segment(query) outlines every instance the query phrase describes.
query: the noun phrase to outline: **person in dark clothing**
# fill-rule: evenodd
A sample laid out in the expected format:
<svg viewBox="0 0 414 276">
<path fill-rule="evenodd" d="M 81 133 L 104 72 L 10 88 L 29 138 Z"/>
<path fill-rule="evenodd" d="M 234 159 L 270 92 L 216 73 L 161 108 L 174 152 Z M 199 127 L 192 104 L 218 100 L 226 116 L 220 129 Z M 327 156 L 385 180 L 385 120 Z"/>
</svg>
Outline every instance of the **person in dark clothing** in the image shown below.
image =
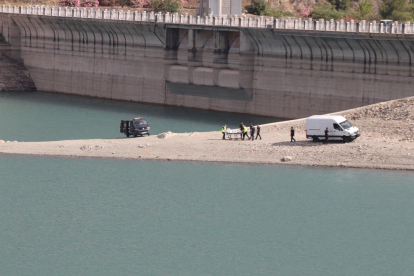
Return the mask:
<svg viewBox="0 0 414 276">
<path fill-rule="evenodd" d="M 296 142 L 295 137 L 294 139 L 295 131 L 293 127 L 291 127 L 290 134 L 291 138 L 291 142 L 294 141 L 292 142 Z"/>
<path fill-rule="evenodd" d="M 252 140 L 253 141 L 254 141 L 255 129 L 255 128 L 252 124 L 251 122 L 250 125 L 250 136 Z"/>
<path fill-rule="evenodd" d="M 244 125 L 242 121 L 239 127 L 239 128 L 241 132 L 241 137 L 239 138 L 243 139 Z"/>
<path fill-rule="evenodd" d="M 328 135 L 331 135 L 329 133 L 328 126 L 325 131 L 325 139 L 324 143 L 327 144 L 328 144 Z"/>
<path fill-rule="evenodd" d="M 253 126 L 254 127 L 250 121 L 249 126 L 250 130 L 250 134 L 251 135 L 252 131 Z M 250 141 L 251 136 L 249 137 L 248 141 L 249 139 Z"/>
<path fill-rule="evenodd" d="M 260 127 L 258 124 L 257 127 L 256 126 L 257 130 L 256 140 L 258 136 L 259 138 L 259 135 L 261 140 L 262 138 L 260 134 Z"/>
</svg>

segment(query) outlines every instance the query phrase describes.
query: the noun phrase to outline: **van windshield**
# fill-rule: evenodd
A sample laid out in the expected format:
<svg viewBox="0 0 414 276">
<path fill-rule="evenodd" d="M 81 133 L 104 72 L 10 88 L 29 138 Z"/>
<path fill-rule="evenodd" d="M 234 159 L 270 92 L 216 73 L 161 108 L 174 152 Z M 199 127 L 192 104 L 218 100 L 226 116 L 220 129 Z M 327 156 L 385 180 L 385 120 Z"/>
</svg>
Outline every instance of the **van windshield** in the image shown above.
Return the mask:
<svg viewBox="0 0 414 276">
<path fill-rule="evenodd" d="M 347 121 L 345 121 L 339 124 L 341 125 L 343 129 L 348 129 L 354 126 L 350 123 L 350 122 L 346 120 Z"/>
<path fill-rule="evenodd" d="M 145 125 L 148 123 L 144 120 L 134 120 L 134 125 Z"/>
</svg>

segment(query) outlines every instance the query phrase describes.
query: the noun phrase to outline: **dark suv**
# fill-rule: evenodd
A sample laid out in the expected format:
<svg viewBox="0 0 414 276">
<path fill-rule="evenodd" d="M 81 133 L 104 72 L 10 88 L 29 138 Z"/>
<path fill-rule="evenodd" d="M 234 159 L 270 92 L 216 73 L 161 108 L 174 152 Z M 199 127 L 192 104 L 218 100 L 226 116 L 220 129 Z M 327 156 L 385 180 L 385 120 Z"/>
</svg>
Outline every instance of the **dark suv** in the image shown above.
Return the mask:
<svg viewBox="0 0 414 276">
<path fill-rule="evenodd" d="M 142 136 L 145 134 L 150 135 L 150 126 L 148 122 L 141 117 L 139 118 L 134 118 L 130 120 L 121 120 L 120 128 L 120 132 L 124 134 L 128 137 L 132 135 L 135 137 L 139 136 L 138 135 Z"/>
</svg>

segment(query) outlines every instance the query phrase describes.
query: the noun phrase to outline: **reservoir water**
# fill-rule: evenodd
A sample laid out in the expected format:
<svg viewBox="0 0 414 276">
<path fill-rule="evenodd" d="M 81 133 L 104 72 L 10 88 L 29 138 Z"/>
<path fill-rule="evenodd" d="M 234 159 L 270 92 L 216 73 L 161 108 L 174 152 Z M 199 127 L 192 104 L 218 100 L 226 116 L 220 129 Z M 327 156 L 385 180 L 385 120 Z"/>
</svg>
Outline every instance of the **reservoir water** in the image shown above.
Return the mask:
<svg viewBox="0 0 414 276">
<path fill-rule="evenodd" d="M 142 116 L 150 122 L 152 135 L 168 131 L 180 133 L 185 132 L 220 131 L 222 126 L 226 124 L 232 128 L 237 128 L 242 120 L 245 123 L 263 124 L 278 121 L 278 119 L 246 115 L 236 115 L 228 113 L 213 112 L 155 105 L 149 105 L 131 102 L 119 101 L 60 94 L 37 92 L 1 92 L 0 97 L 0 140 L 32 141 L 45 141 L 79 139 L 92 139 L 126 137 L 119 132 L 120 121 Z"/>
<path fill-rule="evenodd" d="M 412 275 L 414 270 L 414 185 L 413 172 L 232 164 L 64 158 L 10 155 L 0 155 L 0 275 L 307 275 L 311 276 L 352 275 Z M 216 120 L 229 121 L 251 120 L 237 115 L 142 105 L 44 93 L 29 95 L 26 102 L 26 93 L 0 94 L 0 140 L 31 141 L 86 138 L 111 138 L 120 137 L 117 131 L 120 117 L 150 116 L 152 125 L 160 125 L 156 132 L 164 132 L 167 125 L 171 131 L 192 132 L 189 126 L 200 127 L 195 131 L 218 130 Z M 52 131 L 62 123 L 72 130 L 62 133 Z M 109 124 L 101 124 L 101 120 L 112 121 L 114 131 L 107 132 Z M 91 131 L 88 126 L 95 124 L 99 125 Z M 262 123 L 262 118 L 252 118 Z M 31 133 L 25 133 L 26 126 Z"/>
</svg>

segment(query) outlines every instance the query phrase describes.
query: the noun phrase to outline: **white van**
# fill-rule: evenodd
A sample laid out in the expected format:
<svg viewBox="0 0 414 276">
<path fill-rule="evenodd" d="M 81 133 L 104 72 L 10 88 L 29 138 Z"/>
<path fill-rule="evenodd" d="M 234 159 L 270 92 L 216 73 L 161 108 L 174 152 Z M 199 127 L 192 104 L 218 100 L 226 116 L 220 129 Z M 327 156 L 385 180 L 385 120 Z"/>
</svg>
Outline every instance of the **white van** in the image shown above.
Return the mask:
<svg viewBox="0 0 414 276">
<path fill-rule="evenodd" d="M 335 115 L 315 115 L 306 119 L 306 137 L 309 139 L 313 139 L 314 142 L 325 139 L 325 129 L 328 128 L 329 134 L 329 140 L 342 140 L 345 142 L 350 142 L 360 136 L 360 133 L 358 128 L 354 126 L 348 121 L 344 117 Z"/>
</svg>

